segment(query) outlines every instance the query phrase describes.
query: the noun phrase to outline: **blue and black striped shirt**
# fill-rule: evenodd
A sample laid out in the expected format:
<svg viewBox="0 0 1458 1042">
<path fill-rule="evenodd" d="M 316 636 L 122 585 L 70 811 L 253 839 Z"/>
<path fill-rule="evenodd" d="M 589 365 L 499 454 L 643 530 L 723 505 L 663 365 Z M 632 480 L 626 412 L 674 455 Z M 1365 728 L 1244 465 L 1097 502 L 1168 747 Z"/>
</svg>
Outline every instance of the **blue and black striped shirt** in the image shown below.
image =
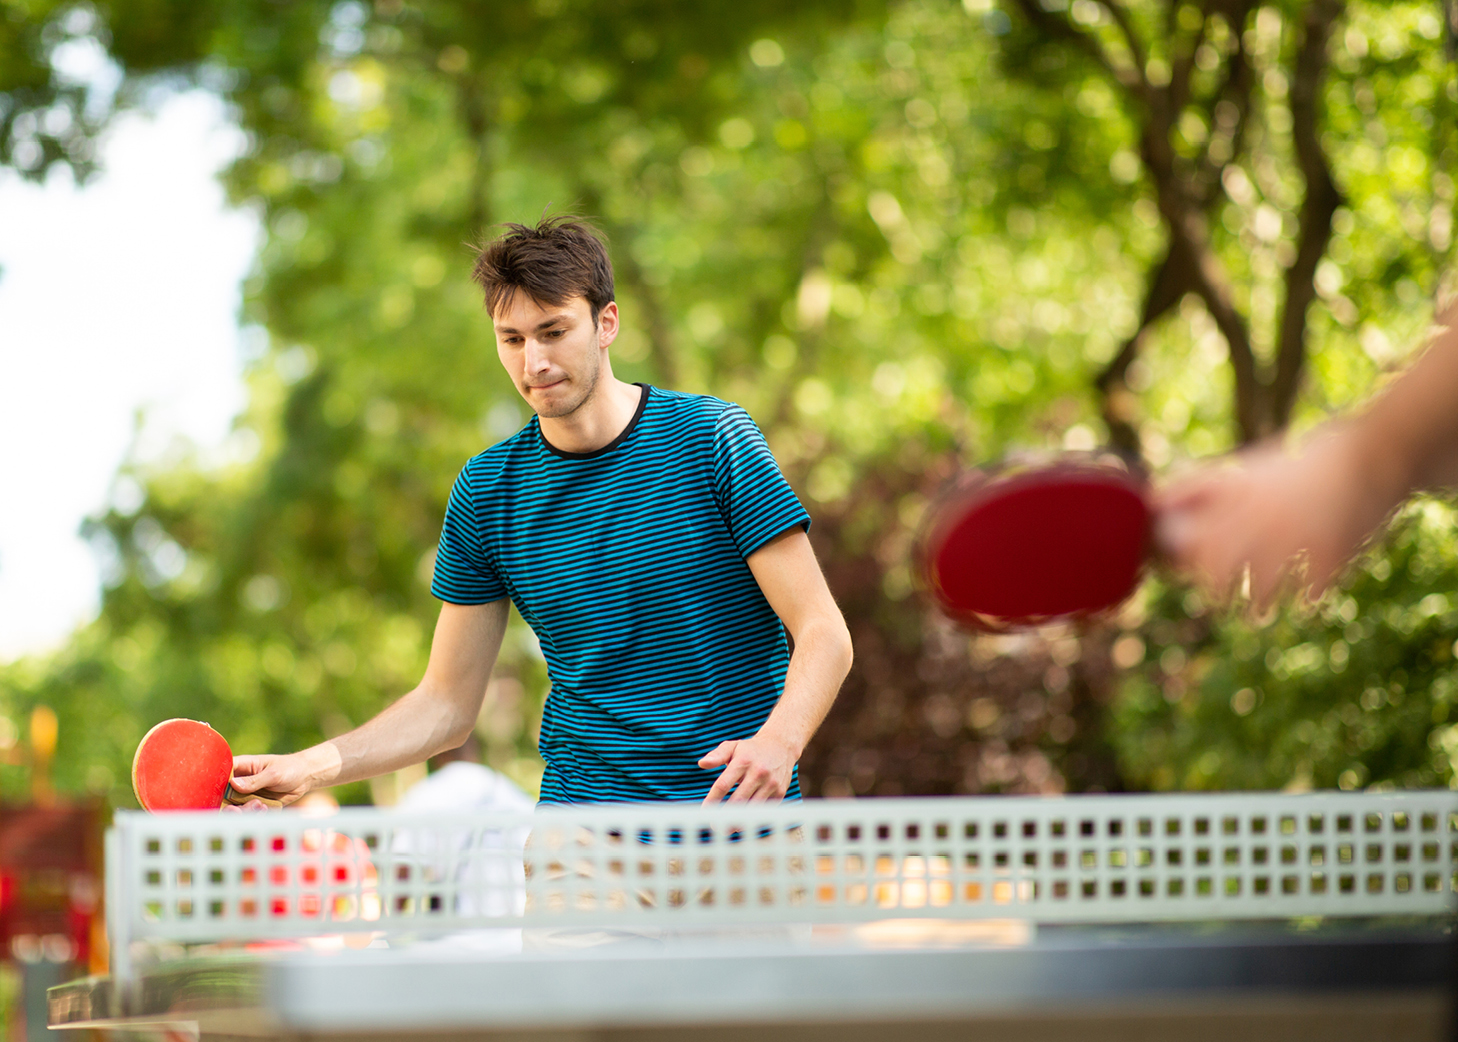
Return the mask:
<svg viewBox="0 0 1458 1042">
<path fill-rule="evenodd" d="M 548 444 L 535 416 L 521 431 L 468 461 L 452 489 L 435 565 L 433 593 L 451 604 L 481 604 L 509 596 L 540 640 L 552 683 L 541 726 L 540 749 L 547 766 L 540 799 L 547 803 L 703 799 L 718 772 L 700 769 L 696 761 L 725 740 L 749 738 L 759 729 L 782 693 L 789 655 L 784 631 L 745 561 L 773 537 L 811 520 L 783 477 L 760 431 L 743 408 L 717 399 L 644 386 L 637 413 L 619 438 L 594 453 L 565 453 Z M 788 798 L 799 795 L 797 775 Z"/>
</svg>

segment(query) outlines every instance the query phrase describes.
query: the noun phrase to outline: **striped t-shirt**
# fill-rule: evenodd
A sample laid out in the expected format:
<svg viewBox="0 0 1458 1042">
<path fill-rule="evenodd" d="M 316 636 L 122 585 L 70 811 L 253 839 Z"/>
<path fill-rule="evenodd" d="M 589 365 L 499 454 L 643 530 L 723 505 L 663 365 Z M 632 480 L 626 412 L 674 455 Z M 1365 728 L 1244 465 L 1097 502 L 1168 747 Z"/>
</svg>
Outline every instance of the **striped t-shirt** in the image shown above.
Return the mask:
<svg viewBox="0 0 1458 1042">
<path fill-rule="evenodd" d="M 811 521 L 778 468 L 759 429 L 741 407 L 716 399 L 644 386 L 636 415 L 617 439 L 594 453 L 568 453 L 548 444 L 535 416 L 521 431 L 469 460 L 452 488 L 435 565 L 434 595 L 453 604 L 481 604 L 509 596 L 539 638 L 552 682 L 538 743 L 547 766 L 540 797 L 544 803 L 703 799 L 719 771 L 699 768 L 696 761 L 723 741 L 752 737 L 782 694 L 789 657 L 785 633 L 745 561 L 773 537 Z M 797 774 L 788 796 L 799 796 Z"/>
</svg>

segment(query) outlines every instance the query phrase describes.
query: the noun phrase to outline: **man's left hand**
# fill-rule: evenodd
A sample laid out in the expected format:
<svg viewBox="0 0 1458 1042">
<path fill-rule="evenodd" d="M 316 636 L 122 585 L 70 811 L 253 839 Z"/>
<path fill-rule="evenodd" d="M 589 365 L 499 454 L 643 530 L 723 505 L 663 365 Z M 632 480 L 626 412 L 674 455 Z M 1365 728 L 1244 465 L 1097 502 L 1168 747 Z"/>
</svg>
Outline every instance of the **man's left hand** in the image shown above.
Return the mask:
<svg viewBox="0 0 1458 1042">
<path fill-rule="evenodd" d="M 799 752 L 785 743 L 763 736 L 724 742 L 698 761 L 700 767 L 705 769 L 724 768 L 707 795 L 704 805 L 728 802 L 766 802 L 783 799 L 789 788 Z"/>
</svg>

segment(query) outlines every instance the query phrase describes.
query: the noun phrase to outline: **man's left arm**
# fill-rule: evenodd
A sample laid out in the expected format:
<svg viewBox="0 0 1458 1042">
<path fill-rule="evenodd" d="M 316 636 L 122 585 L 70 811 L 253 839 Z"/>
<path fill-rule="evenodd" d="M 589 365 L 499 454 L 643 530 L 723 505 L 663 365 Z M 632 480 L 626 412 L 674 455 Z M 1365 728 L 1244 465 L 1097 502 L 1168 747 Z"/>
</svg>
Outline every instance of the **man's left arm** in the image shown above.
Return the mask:
<svg viewBox="0 0 1458 1042">
<path fill-rule="evenodd" d="M 724 742 L 698 762 L 703 769 L 725 768 L 708 793 L 705 803 L 779 800 L 788 792 L 796 762 L 829 709 L 852 664 L 852 647 L 849 632 L 828 588 L 805 531 L 798 526 L 774 538 L 748 556 L 747 563 L 767 601 L 788 630 L 794 644 L 782 696 L 761 729 L 752 738 Z"/>
</svg>

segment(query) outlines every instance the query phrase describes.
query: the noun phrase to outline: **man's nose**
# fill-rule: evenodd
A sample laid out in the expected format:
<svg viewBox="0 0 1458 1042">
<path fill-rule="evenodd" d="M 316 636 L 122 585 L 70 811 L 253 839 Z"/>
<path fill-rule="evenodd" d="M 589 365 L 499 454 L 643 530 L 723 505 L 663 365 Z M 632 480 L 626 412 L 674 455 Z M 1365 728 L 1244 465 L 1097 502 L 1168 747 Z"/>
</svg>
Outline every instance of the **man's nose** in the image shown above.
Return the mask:
<svg viewBox="0 0 1458 1042">
<path fill-rule="evenodd" d="M 525 363 L 527 371 L 533 373 L 546 371 L 551 365 L 546 345 L 542 342 L 534 338 L 528 338 L 525 347 Z"/>
</svg>

